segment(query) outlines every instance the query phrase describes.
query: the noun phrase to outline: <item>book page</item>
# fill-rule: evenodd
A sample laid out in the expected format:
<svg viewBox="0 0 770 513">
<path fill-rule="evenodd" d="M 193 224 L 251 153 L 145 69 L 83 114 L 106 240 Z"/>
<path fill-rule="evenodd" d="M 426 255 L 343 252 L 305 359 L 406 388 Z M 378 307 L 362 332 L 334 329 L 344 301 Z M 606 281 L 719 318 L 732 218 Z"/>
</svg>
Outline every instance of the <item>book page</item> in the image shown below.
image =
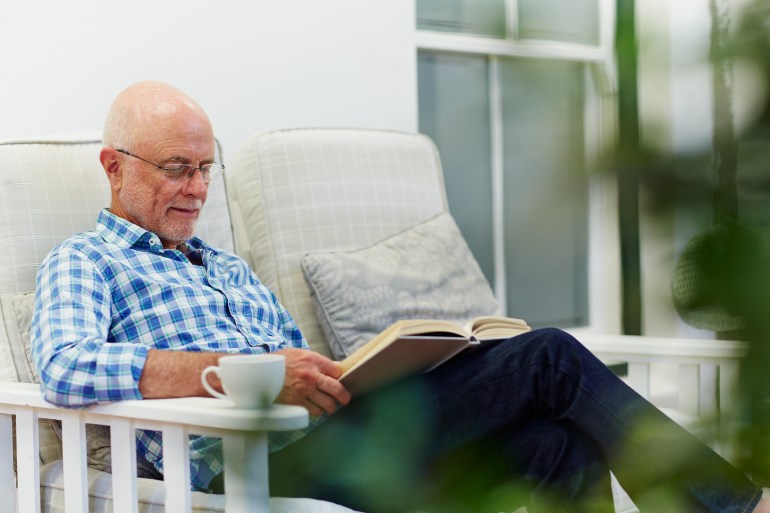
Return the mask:
<svg viewBox="0 0 770 513">
<path fill-rule="evenodd" d="M 485 316 L 474 319 L 464 328 L 480 340 L 484 340 L 505 338 L 509 338 L 514 336 L 531 330 L 531 327 L 522 319 L 494 316 Z"/>
</svg>

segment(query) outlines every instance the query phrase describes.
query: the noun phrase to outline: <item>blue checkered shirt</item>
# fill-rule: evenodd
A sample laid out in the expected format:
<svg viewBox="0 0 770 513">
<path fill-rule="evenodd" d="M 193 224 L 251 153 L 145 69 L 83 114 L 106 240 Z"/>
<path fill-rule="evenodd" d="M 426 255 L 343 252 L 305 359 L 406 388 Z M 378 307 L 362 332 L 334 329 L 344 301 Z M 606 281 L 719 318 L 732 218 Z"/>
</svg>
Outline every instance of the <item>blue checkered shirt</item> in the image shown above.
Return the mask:
<svg viewBox="0 0 770 513">
<path fill-rule="evenodd" d="M 196 237 L 186 241 L 188 253 L 164 249 L 158 236 L 104 210 L 98 216 L 96 230 L 71 237 L 52 250 L 39 269 L 31 338 L 32 353 L 41 378 L 41 388 L 46 400 L 62 407 L 83 407 L 92 404 L 141 398 L 138 383 L 149 349 L 243 353 L 265 353 L 289 347 L 308 348 L 307 344 L 292 318 L 268 288 L 261 283 L 243 260 L 233 254 L 210 247 Z M 196 436 L 190 438 L 192 489 L 206 490 L 212 478 L 223 470 L 220 439 Z M 162 473 L 163 461 L 160 432 L 141 430 L 137 432 L 137 456 L 144 458 Z M 303 436 L 303 432 L 271 433 L 271 451 Z M 193 265 L 190 260 L 199 260 L 203 265 Z"/>
</svg>

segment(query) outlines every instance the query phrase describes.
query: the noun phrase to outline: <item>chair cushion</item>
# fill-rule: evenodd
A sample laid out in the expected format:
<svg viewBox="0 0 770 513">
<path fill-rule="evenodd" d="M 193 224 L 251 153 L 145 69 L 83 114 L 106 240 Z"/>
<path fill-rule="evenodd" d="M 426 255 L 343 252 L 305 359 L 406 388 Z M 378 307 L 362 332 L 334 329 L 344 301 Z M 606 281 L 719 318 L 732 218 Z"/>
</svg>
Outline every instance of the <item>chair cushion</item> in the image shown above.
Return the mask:
<svg viewBox="0 0 770 513">
<path fill-rule="evenodd" d="M 41 508 L 43 513 L 64 513 L 64 504 L 63 466 L 60 460 L 41 467 Z M 326 502 L 309 499 L 285 498 L 270 498 L 270 509 L 271 513 L 354 513 L 350 509 Z M 112 476 L 108 473 L 88 468 L 89 509 L 90 513 L 109 512 L 113 511 L 112 498 Z M 165 489 L 163 481 L 148 479 L 137 479 L 138 513 L 160 513 L 164 511 Z M 225 496 L 195 492 L 191 492 L 192 511 L 198 513 L 217 513 L 225 511 Z"/>
<path fill-rule="evenodd" d="M 334 357 L 341 360 L 399 319 L 445 319 L 464 324 L 475 316 L 496 314 L 498 304 L 490 287 L 451 215 L 442 213 L 363 249 L 344 252 L 318 252 L 305 255 L 302 260 L 302 267 L 315 302 L 317 315 Z"/>
<path fill-rule="evenodd" d="M 238 150 L 228 171 L 228 186 L 236 229 L 238 254 L 250 253 L 251 266 L 263 282 L 272 289 L 295 319 L 312 348 L 325 355 L 331 354 L 315 314 L 314 307 L 299 261 L 306 253 L 316 251 L 344 251 L 368 246 L 413 224 L 447 210 L 439 156 L 431 140 L 420 134 L 358 129 L 295 129 L 258 134 L 249 138 Z"/>
</svg>

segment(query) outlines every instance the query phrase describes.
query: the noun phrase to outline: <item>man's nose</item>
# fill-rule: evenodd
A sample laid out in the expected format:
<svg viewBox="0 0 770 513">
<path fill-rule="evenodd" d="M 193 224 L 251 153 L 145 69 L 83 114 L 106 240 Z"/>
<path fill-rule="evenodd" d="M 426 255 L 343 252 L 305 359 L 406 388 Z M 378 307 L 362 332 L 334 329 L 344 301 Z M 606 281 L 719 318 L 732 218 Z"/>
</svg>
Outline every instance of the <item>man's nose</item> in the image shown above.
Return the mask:
<svg viewBox="0 0 770 513">
<path fill-rule="evenodd" d="M 184 187 L 184 193 L 200 197 L 205 196 L 208 188 L 208 183 L 203 180 L 201 169 L 195 169 L 186 181 Z"/>
</svg>

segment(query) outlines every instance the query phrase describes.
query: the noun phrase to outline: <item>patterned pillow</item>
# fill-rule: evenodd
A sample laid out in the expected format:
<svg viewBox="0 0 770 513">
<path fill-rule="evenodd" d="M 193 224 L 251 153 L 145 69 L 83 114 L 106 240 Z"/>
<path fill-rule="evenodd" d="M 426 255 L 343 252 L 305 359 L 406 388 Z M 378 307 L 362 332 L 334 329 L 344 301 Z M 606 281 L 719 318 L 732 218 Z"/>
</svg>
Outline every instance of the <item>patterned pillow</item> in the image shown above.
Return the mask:
<svg viewBox="0 0 770 513">
<path fill-rule="evenodd" d="M 498 305 L 490 287 L 452 217 L 445 212 L 365 248 L 347 252 L 320 252 L 306 254 L 302 260 L 302 268 L 313 298 L 318 318 L 334 358 L 341 360 L 378 333 L 397 320 L 421 318 L 454 320 L 463 323 L 475 316 L 497 313 Z"/>
<path fill-rule="evenodd" d="M 27 293 L 14 293 L 0 295 L 0 351 L 0 381 L 28 383 L 38 383 L 39 379 L 36 369 L 32 361 L 29 344 L 29 331 L 34 303 L 34 292 Z M 39 434 L 40 462 L 45 464 L 62 458 L 62 452 L 60 437 L 56 434 L 59 422 L 51 419 L 39 419 Z M 16 454 L 14 449 L 14 471 L 16 467 Z M 14 447 L 15 449 L 15 429 L 14 431 Z"/>
</svg>

